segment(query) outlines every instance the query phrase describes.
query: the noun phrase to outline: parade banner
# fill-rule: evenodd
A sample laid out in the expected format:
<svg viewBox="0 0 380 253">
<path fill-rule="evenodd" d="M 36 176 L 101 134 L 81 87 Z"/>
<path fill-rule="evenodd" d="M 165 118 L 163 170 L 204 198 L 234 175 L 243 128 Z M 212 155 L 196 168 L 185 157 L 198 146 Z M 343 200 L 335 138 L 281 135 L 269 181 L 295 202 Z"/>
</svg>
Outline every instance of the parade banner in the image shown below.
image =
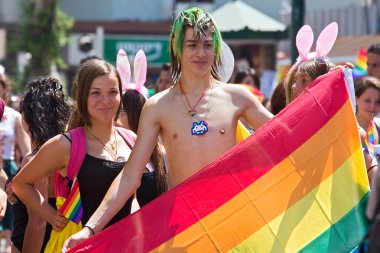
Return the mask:
<svg viewBox="0 0 380 253">
<path fill-rule="evenodd" d="M 365 207 L 369 192 L 369 186 L 355 117 L 347 89 L 343 71 L 339 69 L 317 79 L 303 94 L 289 105 L 272 120 L 259 129 L 252 135 L 189 179 L 175 187 L 140 210 L 74 248 L 69 252 L 326 252 L 350 252 L 359 244 L 366 230 Z"/>
</svg>

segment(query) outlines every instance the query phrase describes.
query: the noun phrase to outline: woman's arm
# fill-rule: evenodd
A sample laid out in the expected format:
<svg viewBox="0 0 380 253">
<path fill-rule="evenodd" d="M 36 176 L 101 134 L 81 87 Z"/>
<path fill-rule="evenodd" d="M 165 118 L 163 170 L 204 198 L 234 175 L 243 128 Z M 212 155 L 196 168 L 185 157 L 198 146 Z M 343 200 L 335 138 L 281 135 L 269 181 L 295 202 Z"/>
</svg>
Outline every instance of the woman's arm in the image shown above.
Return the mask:
<svg viewBox="0 0 380 253">
<path fill-rule="evenodd" d="M 21 117 L 21 116 L 18 112 L 18 115 L 15 120 L 16 136 L 16 142 L 20 150 L 21 154 L 23 158 L 28 154 L 31 152 L 30 139 L 29 135 L 27 134 L 22 126 Z"/>
<path fill-rule="evenodd" d="M 28 209 L 28 217 L 29 215 L 28 223 L 26 227 L 25 232 L 22 253 L 31 253 L 40 252 L 43 242 L 45 234 L 46 225 L 46 221 L 39 216 L 39 215 L 32 211 Z M 47 202 L 48 196 L 48 184 L 49 182 L 47 176 L 37 182 L 34 186 L 39 191 Z"/>
<path fill-rule="evenodd" d="M 52 173 L 56 170 L 63 176 L 66 176 L 66 168 L 70 152 L 70 143 L 65 137 L 58 135 L 46 142 L 40 149 L 33 159 L 25 165 L 12 181 L 12 188 L 17 195 L 30 210 L 49 222 L 53 227 L 53 229 L 60 231 L 66 226 L 68 220 L 61 215 L 52 207 L 48 203 L 41 194 L 34 186 L 38 181 Z"/>
<path fill-rule="evenodd" d="M 2 169 L 0 169 L 0 221 L 3 219 L 6 211 L 7 203 L 7 195 L 5 191 L 5 184 L 7 180 L 7 176 L 4 170 Z"/>
</svg>

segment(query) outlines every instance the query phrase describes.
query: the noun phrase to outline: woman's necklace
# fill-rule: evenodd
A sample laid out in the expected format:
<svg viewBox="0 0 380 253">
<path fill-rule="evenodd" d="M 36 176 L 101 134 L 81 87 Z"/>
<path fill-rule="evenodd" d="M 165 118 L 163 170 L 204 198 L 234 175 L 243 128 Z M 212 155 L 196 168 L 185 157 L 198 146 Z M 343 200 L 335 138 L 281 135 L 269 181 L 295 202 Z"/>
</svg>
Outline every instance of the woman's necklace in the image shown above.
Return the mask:
<svg viewBox="0 0 380 253">
<path fill-rule="evenodd" d="M 122 156 L 118 156 L 117 141 L 116 137 L 116 133 L 115 129 L 113 129 L 114 133 L 114 142 L 112 143 L 104 143 L 101 139 L 94 135 L 90 130 L 86 129 L 86 130 L 90 135 L 91 136 L 101 144 L 102 144 L 105 150 L 112 156 L 114 161 L 120 162 L 124 162 L 125 160 L 126 159 Z M 111 151 L 107 146 L 107 144 L 109 144 L 111 147 L 115 152 Z"/>
<path fill-rule="evenodd" d="M 182 86 L 180 81 L 179 80 L 181 96 L 183 102 L 186 108 L 185 100 L 184 102 L 183 97 L 184 96 L 185 97 L 187 104 L 188 108 L 189 106 L 190 108 L 187 113 L 193 120 L 194 122 L 192 123 L 191 132 L 192 135 L 198 135 L 196 136 L 202 135 L 208 132 L 209 131 L 209 127 L 207 121 L 206 123 L 206 118 L 209 110 L 209 106 L 212 95 L 213 89 L 213 85 L 211 84 L 202 94 L 195 105 L 193 106 L 190 105 L 186 94 L 183 90 Z M 198 113 L 195 109 L 196 107 L 199 103 L 201 99 L 209 88 L 211 89 L 205 112 L 205 115 L 203 120 L 197 120 L 194 116 Z"/>
</svg>

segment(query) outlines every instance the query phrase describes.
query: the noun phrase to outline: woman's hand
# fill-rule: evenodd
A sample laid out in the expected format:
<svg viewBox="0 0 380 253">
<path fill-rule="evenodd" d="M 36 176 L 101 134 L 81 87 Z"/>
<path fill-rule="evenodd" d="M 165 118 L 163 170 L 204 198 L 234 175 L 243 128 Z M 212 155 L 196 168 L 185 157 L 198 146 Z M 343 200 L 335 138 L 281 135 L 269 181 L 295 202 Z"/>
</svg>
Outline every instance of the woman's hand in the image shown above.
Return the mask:
<svg viewBox="0 0 380 253">
<path fill-rule="evenodd" d="M 339 68 L 348 68 L 352 69 L 354 68 L 354 64 L 353 64 L 350 62 L 346 62 L 342 65 L 338 65 L 334 67 L 333 67 L 329 70 L 332 71 Z"/>
<path fill-rule="evenodd" d="M 7 195 L 1 188 L 0 191 L 0 222 L 4 217 L 7 205 Z"/>
<path fill-rule="evenodd" d="M 57 231 L 62 231 L 66 226 L 69 221 L 69 220 L 60 213 L 57 211 L 53 217 L 49 220 L 50 225 L 51 224 L 53 229 Z"/>
<path fill-rule="evenodd" d="M 83 227 L 83 229 L 78 232 L 67 239 L 63 245 L 62 252 L 66 252 L 78 244 L 86 240 L 92 236 L 93 235 L 91 230 L 87 227 Z"/>
</svg>

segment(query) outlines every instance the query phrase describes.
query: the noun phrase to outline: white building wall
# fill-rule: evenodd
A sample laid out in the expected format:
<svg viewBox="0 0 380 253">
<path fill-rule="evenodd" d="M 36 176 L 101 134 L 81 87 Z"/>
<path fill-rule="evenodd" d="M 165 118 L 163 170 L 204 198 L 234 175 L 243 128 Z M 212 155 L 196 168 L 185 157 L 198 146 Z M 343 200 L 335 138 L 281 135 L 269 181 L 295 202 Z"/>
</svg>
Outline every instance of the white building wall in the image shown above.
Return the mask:
<svg viewBox="0 0 380 253">
<path fill-rule="evenodd" d="M 78 20 L 84 21 L 89 20 L 113 21 L 118 20 L 134 20 L 147 21 L 166 20 L 171 18 L 174 0 L 101 0 L 58 0 L 63 10 Z"/>
</svg>

